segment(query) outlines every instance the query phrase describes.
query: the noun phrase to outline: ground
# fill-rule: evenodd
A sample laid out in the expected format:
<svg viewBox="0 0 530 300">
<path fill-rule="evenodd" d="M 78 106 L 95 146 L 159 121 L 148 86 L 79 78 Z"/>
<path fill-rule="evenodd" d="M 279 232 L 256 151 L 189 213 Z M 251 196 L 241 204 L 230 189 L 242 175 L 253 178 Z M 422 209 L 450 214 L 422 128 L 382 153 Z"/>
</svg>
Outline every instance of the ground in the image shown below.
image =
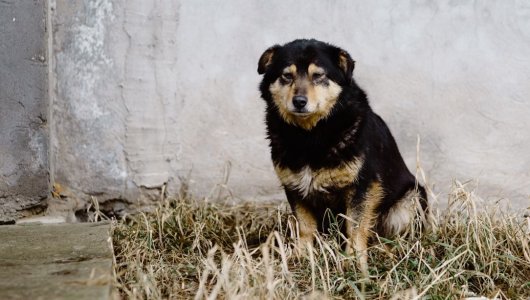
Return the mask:
<svg viewBox="0 0 530 300">
<path fill-rule="evenodd" d="M 202 298 L 241 299 L 256 298 L 295 299 L 306 297 L 310 299 L 338 298 L 379 299 L 424 298 L 439 299 L 484 296 L 491 298 L 527 299 L 530 294 L 530 220 L 519 214 L 505 211 L 495 207 L 477 206 L 480 199 L 463 185 L 456 183 L 448 199 L 448 208 L 434 213 L 438 223 L 427 233 L 412 232 L 409 237 L 390 240 L 380 238 L 369 250 L 370 277 L 365 279 L 355 266 L 355 258 L 346 256 L 341 247 L 343 240 L 338 232 L 325 236 L 319 236 L 313 248 L 304 255 L 294 256 L 292 246 L 295 223 L 285 203 L 242 203 L 235 205 L 207 202 L 186 197 L 175 199 L 163 199 L 159 208 L 152 212 L 129 217 L 115 224 L 113 237 L 116 260 L 116 285 L 122 295 L 131 299 Z"/>
</svg>

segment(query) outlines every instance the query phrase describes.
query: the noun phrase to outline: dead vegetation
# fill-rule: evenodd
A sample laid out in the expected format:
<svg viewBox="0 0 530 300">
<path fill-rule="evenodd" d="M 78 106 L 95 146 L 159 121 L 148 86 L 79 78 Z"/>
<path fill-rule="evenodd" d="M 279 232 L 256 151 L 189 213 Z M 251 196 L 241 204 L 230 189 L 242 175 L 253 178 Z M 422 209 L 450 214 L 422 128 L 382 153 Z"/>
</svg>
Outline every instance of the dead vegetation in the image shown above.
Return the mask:
<svg viewBox="0 0 530 300">
<path fill-rule="evenodd" d="M 340 247 L 343 240 L 339 232 L 317 238 L 313 249 L 304 256 L 297 258 L 292 254 L 292 234 L 295 223 L 284 203 L 280 204 L 245 203 L 234 206 L 212 203 L 186 197 L 179 199 L 163 199 L 158 209 L 151 213 L 132 216 L 114 224 L 113 243 L 115 254 L 116 285 L 123 297 L 129 299 L 315 299 L 410 299 L 414 298 L 453 299 L 481 296 L 499 299 L 527 299 L 530 295 L 530 220 L 520 214 L 510 213 L 497 207 L 476 207 L 480 199 L 464 185 L 456 183 L 448 199 L 448 209 L 434 212 L 438 223 L 432 231 L 412 238 L 391 240 L 381 238 L 369 249 L 370 279 L 364 278 L 355 266 L 355 258 L 346 256 Z"/>
</svg>

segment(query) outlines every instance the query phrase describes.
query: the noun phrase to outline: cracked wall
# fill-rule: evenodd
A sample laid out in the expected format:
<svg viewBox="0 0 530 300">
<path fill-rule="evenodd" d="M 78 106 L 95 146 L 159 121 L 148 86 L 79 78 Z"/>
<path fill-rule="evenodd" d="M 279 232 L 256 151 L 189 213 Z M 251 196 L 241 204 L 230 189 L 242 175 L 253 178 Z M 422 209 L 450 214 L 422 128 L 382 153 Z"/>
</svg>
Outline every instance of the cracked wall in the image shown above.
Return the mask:
<svg viewBox="0 0 530 300">
<path fill-rule="evenodd" d="M 46 205 L 45 200 L 49 192 L 48 153 L 48 80 L 46 8 L 45 1 L 25 1 L 5 0 L 0 2 L 0 223 L 11 222 L 15 219 L 43 211 Z"/>
<path fill-rule="evenodd" d="M 223 2 L 162 0 L 158 1 L 52 0 L 54 72 L 52 142 L 53 179 L 64 195 L 78 199 L 71 207 L 79 209 L 93 198 L 135 205 L 153 204 L 162 188 L 174 196 L 185 181 L 193 194 L 204 196 L 223 194 L 248 199 L 279 199 L 283 197 L 270 162 L 263 122 L 264 106 L 256 89 L 260 79 L 256 72 L 258 57 L 268 46 L 302 37 L 313 37 L 334 43 L 347 49 L 357 62 L 354 77 L 367 92 L 374 108 L 390 125 L 409 167 L 415 169 L 417 135 L 421 136 L 422 166 L 435 190 L 444 199 L 453 178 L 479 180 L 479 193 L 489 199 L 510 198 L 514 206 L 523 207 L 530 197 L 530 142 L 527 131 L 530 126 L 530 84 L 530 5 L 523 1 L 484 3 L 441 1 L 368 3 L 359 1 L 337 1 L 332 4 L 306 0 L 303 5 L 279 1 L 238 1 Z M 292 11 L 303 18 L 293 19 Z"/>
<path fill-rule="evenodd" d="M 52 138 L 54 169 L 54 180 L 60 194 L 74 200 L 67 203 L 56 200 L 53 205 L 68 210 L 81 210 L 93 196 L 101 202 L 110 202 L 147 205 L 159 198 L 160 186 L 172 186 L 175 191 L 175 164 L 178 148 L 178 132 L 175 128 L 176 88 L 175 83 L 176 39 L 174 35 L 178 21 L 178 8 L 173 1 L 127 1 L 101 1 L 55 1 L 52 6 L 54 22 L 54 67 L 56 76 L 53 105 L 54 123 Z"/>
</svg>

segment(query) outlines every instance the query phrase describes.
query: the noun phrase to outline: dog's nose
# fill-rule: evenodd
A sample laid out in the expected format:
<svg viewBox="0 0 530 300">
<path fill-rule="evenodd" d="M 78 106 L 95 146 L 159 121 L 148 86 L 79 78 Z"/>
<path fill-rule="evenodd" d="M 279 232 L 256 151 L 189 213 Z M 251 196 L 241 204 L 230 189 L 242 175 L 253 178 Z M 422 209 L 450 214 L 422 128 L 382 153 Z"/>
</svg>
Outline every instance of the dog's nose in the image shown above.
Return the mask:
<svg viewBox="0 0 530 300">
<path fill-rule="evenodd" d="M 307 97 L 299 95 L 295 96 L 294 95 L 292 102 L 293 100 L 293 106 L 294 104 L 295 108 L 300 109 L 304 107 L 307 103 Z"/>
</svg>

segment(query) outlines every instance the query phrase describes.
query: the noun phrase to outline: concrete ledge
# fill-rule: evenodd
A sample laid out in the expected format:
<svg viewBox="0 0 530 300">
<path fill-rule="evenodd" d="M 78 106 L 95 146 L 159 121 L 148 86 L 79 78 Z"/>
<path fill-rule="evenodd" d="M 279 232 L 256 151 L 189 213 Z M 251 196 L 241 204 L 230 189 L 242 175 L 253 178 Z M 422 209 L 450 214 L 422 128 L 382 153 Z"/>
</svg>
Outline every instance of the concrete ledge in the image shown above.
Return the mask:
<svg viewBox="0 0 530 300">
<path fill-rule="evenodd" d="M 0 299 L 110 299 L 112 283 L 112 262 L 113 256 L 109 243 L 110 223 L 80 223 L 78 224 L 35 224 L 0 226 Z"/>
</svg>

